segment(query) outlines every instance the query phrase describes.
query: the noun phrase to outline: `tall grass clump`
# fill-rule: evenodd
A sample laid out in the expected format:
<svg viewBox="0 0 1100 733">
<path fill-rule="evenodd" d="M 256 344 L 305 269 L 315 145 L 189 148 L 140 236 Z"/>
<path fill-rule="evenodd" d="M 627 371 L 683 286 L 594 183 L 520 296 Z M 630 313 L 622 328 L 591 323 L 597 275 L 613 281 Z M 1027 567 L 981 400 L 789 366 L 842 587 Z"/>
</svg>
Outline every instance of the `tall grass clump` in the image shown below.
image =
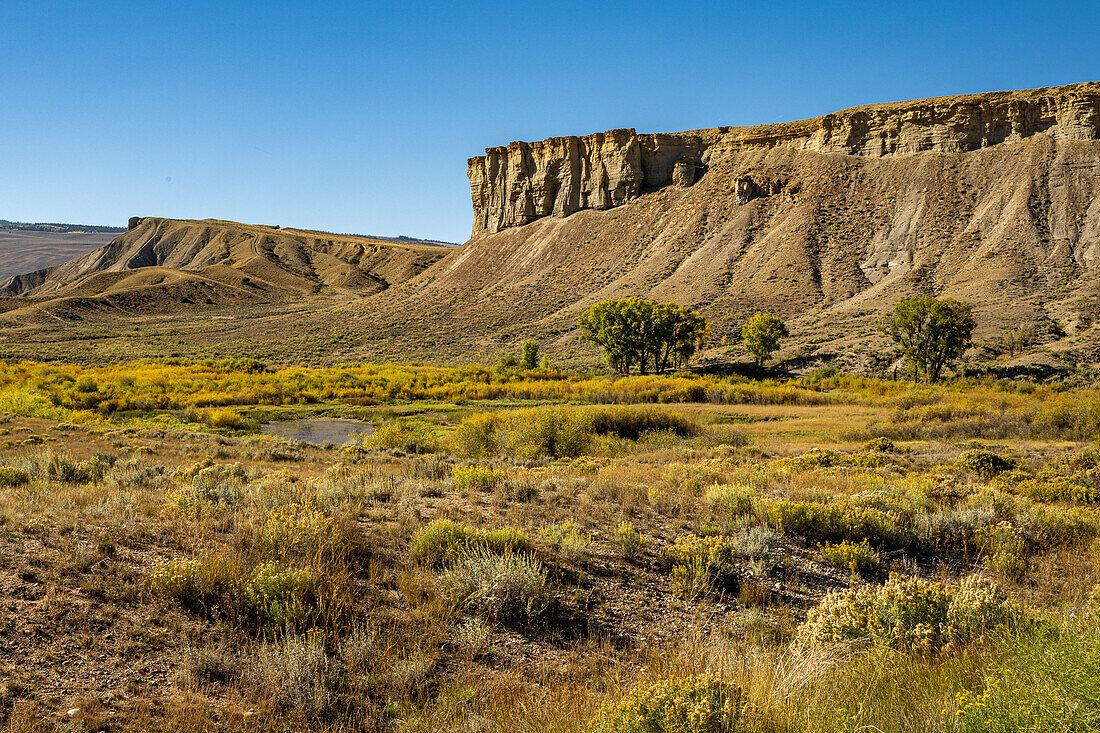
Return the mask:
<svg viewBox="0 0 1100 733">
<path fill-rule="evenodd" d="M 499 555 L 533 552 L 533 545 L 528 537 L 520 530 L 512 528 L 502 528 L 494 530 L 484 530 L 440 518 L 434 521 L 414 536 L 410 544 L 410 555 L 413 560 L 435 566 L 449 565 L 466 553 L 473 550 L 482 550 Z"/>
<path fill-rule="evenodd" d="M 459 604 L 475 609 L 491 618 L 502 619 L 532 618 L 544 612 L 550 601 L 547 573 L 538 560 L 529 554 L 511 552 L 499 555 L 484 547 L 474 546 L 464 551 L 441 576 L 441 584 Z"/>
<path fill-rule="evenodd" d="M 92 459 L 77 461 L 67 454 L 47 451 L 45 452 L 28 456 L 22 459 L 19 467 L 31 480 L 48 481 L 76 484 L 97 482 L 103 479 L 110 468 L 114 458 L 98 456 Z"/>
<path fill-rule="evenodd" d="M 613 407 L 587 408 L 556 406 L 543 406 L 507 411 L 482 413 L 466 418 L 456 430 L 453 445 L 457 453 L 473 458 L 503 455 L 521 459 L 577 457 L 593 451 L 598 437 L 637 440 L 647 433 L 666 432 L 681 436 L 692 436 L 702 432 L 699 425 L 683 415 L 654 407 L 617 406 Z"/>
</svg>

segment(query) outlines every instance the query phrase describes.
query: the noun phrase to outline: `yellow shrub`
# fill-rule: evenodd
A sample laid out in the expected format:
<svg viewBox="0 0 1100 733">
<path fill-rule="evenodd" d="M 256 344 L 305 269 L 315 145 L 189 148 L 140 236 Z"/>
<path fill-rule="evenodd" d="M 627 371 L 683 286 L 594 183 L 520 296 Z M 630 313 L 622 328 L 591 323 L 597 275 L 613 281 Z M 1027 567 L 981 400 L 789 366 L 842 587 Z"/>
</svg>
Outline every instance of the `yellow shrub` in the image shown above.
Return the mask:
<svg viewBox="0 0 1100 733">
<path fill-rule="evenodd" d="M 456 488 L 487 491 L 492 489 L 504 479 L 504 475 L 500 472 L 490 468 L 478 465 L 463 465 L 454 467 L 452 471 Z"/>
<path fill-rule="evenodd" d="M 340 533 L 333 518 L 309 502 L 294 502 L 279 506 L 269 510 L 260 532 L 260 542 L 277 557 L 306 556 L 324 552 L 335 552 L 339 547 Z"/>
<path fill-rule="evenodd" d="M 865 538 L 861 543 L 857 544 L 845 541 L 836 544 L 826 543 L 818 546 L 828 564 L 838 568 L 845 569 L 855 575 L 876 571 L 882 562 L 879 555 L 869 544 Z"/>
<path fill-rule="evenodd" d="M 906 650 L 935 652 L 952 643 L 967 643 L 995 629 L 1009 619 L 1013 611 L 998 588 L 993 583 L 972 575 L 956 587 L 892 574 L 883 586 L 865 586 L 855 590 L 829 593 L 817 606 L 811 609 L 797 633 L 797 640 L 803 644 L 864 639 Z"/>
<path fill-rule="evenodd" d="M 725 589 L 736 579 L 737 569 L 734 560 L 734 548 L 725 537 L 717 536 L 702 537 L 691 534 L 680 534 L 672 545 L 665 549 L 664 557 L 671 567 L 671 576 L 678 592 L 686 598 L 695 598 L 704 593 Z"/>
<path fill-rule="evenodd" d="M 745 698 L 741 688 L 714 675 L 700 675 L 683 678 L 666 679 L 635 690 L 618 702 L 604 707 L 590 725 L 592 733 L 730 733 L 741 730 L 740 724 L 745 712 Z"/>
</svg>

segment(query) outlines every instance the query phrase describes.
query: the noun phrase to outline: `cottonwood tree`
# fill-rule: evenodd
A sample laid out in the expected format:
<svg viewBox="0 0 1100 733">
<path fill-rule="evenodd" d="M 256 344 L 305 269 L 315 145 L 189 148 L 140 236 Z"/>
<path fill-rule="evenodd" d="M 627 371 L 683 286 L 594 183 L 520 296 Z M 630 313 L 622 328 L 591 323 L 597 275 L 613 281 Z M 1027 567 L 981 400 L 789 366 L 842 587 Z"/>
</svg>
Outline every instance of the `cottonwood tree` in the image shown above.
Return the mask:
<svg viewBox="0 0 1100 733">
<path fill-rule="evenodd" d="M 650 367 L 657 372 L 680 366 L 690 360 L 702 347 L 709 332 L 708 324 L 700 314 L 674 304 L 636 298 L 617 300 L 608 300 L 592 306 L 581 313 L 577 322 L 584 332 L 581 337 L 604 348 L 608 364 L 619 373 L 630 373 L 636 366 L 641 374 L 648 373 Z"/>
<path fill-rule="evenodd" d="M 758 311 L 742 327 L 742 334 L 746 347 L 753 356 L 758 366 L 761 367 L 779 347 L 781 339 L 789 335 L 788 329 L 783 321 L 776 316 Z"/>
<path fill-rule="evenodd" d="M 532 370 L 538 366 L 538 357 L 539 347 L 538 343 L 532 340 L 525 340 L 522 344 L 522 356 L 520 361 L 520 365 L 523 369 Z"/>
<path fill-rule="evenodd" d="M 975 325 L 970 304 L 951 299 L 938 299 L 931 297 L 914 297 L 898 303 L 893 316 L 887 321 L 886 332 L 901 346 L 904 355 L 911 367 L 913 380 L 924 380 L 931 383 L 939 380 L 943 369 L 951 360 L 961 357 L 971 344 L 972 333 Z"/>
</svg>

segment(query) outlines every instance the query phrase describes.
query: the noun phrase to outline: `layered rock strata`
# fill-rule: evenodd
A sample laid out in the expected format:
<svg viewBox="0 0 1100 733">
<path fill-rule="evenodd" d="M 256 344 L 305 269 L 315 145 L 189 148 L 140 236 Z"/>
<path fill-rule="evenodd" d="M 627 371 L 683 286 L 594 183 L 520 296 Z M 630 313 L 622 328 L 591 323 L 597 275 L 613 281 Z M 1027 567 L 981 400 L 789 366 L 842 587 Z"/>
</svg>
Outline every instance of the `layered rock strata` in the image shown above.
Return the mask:
<svg viewBox="0 0 1100 733">
<path fill-rule="evenodd" d="M 857 107 L 809 120 L 751 127 L 724 127 L 668 134 L 639 134 L 629 128 L 582 136 L 557 137 L 538 142 L 518 142 L 486 150 L 486 154 L 467 161 L 474 215 L 473 235 L 523 225 L 545 216 L 565 216 L 583 209 L 608 209 L 666 185 L 690 186 L 713 165 L 748 151 L 780 147 L 841 155 L 879 157 L 934 152 L 966 152 L 1044 134 L 1056 140 L 1094 140 L 1100 137 L 1100 81 L 1055 88 L 959 96 Z M 748 200 L 760 194 L 747 185 L 737 195 Z"/>
</svg>

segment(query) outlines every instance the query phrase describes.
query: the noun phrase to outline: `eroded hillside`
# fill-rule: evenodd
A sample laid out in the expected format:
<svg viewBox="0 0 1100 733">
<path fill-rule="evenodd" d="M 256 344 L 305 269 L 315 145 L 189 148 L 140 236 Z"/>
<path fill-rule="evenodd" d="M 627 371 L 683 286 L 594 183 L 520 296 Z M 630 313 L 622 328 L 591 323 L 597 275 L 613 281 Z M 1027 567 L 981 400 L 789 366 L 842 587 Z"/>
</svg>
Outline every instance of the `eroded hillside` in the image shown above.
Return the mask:
<svg viewBox="0 0 1100 733">
<path fill-rule="evenodd" d="M 0 295 L 15 296 L 6 303 L 14 312 L 40 316 L 43 308 L 57 317 L 93 315 L 97 312 L 153 313 L 186 305 L 249 305 L 285 302 L 316 293 L 370 295 L 416 275 L 443 255 L 444 248 L 361 237 L 213 220 L 200 221 L 134 217 L 127 231 L 102 247 L 63 264 L 10 278 L 0 286 Z"/>
<path fill-rule="evenodd" d="M 875 325 L 897 300 L 920 292 L 955 297 L 976 305 L 980 338 L 991 338 L 1008 324 L 1029 323 L 1040 333 L 1051 318 L 1072 335 L 1038 339 L 1055 352 L 1089 353 L 1100 263 L 1100 83 L 862 107 L 796 123 L 643 136 L 631 130 L 492 148 L 469 165 L 475 219 L 473 239 L 422 276 L 386 296 L 396 309 L 428 313 L 457 337 L 486 334 L 481 346 L 516 337 L 520 329 L 557 336 L 562 349 L 573 343 L 575 315 L 584 307 L 605 298 L 644 295 L 698 308 L 715 324 L 718 337 L 734 338 L 744 315 L 763 307 L 793 320 L 800 350 L 845 353 L 864 349 L 863 365 L 882 344 Z"/>
</svg>

